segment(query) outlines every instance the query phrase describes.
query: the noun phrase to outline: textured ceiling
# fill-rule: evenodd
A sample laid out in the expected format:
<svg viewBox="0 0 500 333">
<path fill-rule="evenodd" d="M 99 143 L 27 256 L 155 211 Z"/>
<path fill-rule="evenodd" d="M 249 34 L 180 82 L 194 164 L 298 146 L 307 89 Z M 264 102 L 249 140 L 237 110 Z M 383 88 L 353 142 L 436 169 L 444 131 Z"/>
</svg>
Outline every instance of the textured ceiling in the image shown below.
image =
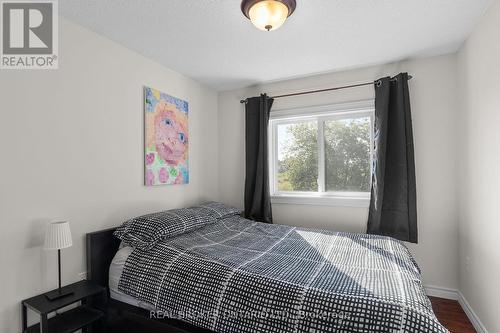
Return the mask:
<svg viewBox="0 0 500 333">
<path fill-rule="evenodd" d="M 170 68 L 219 90 L 227 90 L 264 82 L 395 61 L 413 57 L 443 54 L 456 51 L 489 6 L 492 0 L 298 0 L 297 10 L 281 29 L 268 33 L 258 30 L 240 13 L 240 0 L 60 0 L 59 4 L 61 15 L 144 55 Z"/>
</svg>

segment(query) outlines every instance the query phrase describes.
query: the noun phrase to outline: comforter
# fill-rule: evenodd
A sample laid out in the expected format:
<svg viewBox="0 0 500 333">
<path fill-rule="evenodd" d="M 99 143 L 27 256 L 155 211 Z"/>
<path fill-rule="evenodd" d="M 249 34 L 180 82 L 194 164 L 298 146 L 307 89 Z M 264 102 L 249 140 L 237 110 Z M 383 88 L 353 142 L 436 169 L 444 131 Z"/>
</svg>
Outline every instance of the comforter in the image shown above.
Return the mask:
<svg viewBox="0 0 500 333">
<path fill-rule="evenodd" d="M 199 229 L 161 240 L 149 249 L 136 248 L 127 260 L 119 284 L 119 290 L 139 300 L 153 304 L 163 317 L 175 318 L 217 332 L 448 332 L 435 317 L 421 281 L 420 271 L 408 250 L 401 242 L 388 237 L 360 234 L 344 233 L 254 222 L 238 216 L 229 216 Z"/>
</svg>

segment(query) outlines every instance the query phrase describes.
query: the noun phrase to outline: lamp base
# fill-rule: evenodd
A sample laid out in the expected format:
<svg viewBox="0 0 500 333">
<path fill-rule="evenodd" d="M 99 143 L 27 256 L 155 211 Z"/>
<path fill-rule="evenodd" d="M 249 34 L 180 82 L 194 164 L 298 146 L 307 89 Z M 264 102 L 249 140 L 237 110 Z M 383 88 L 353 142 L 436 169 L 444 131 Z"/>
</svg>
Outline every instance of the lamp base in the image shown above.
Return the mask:
<svg viewBox="0 0 500 333">
<path fill-rule="evenodd" d="M 56 290 L 49 292 L 45 294 L 46 298 L 50 301 L 56 300 L 74 294 L 72 291 L 64 291 L 61 289 L 56 289 Z"/>
</svg>

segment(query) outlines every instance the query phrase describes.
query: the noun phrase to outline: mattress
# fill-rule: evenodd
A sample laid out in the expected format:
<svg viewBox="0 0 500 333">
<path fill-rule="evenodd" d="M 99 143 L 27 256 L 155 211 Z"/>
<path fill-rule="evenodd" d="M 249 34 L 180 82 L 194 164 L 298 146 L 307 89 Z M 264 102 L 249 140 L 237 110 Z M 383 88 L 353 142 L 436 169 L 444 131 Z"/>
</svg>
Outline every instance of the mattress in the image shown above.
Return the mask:
<svg viewBox="0 0 500 333">
<path fill-rule="evenodd" d="M 139 300 L 122 292 L 118 289 L 118 285 L 123 272 L 124 266 L 126 261 L 132 252 L 133 248 L 129 246 L 125 246 L 122 244 L 117 252 L 114 257 L 110 265 L 109 272 L 109 283 L 110 297 L 115 300 L 134 306 L 149 310 L 153 310 L 154 306 L 150 303 Z"/>
</svg>

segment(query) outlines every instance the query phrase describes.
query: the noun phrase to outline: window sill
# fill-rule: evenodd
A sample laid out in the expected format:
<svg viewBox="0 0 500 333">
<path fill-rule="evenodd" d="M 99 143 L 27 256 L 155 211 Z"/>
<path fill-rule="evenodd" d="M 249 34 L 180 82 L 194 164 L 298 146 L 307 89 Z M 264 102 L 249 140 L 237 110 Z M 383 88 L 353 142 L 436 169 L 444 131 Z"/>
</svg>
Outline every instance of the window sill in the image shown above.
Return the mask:
<svg viewBox="0 0 500 333">
<path fill-rule="evenodd" d="M 370 196 L 325 196 L 303 195 L 283 195 L 271 195 L 271 204 L 282 204 L 305 205 L 327 206 L 338 207 L 349 207 L 368 208 L 370 203 Z"/>
</svg>

